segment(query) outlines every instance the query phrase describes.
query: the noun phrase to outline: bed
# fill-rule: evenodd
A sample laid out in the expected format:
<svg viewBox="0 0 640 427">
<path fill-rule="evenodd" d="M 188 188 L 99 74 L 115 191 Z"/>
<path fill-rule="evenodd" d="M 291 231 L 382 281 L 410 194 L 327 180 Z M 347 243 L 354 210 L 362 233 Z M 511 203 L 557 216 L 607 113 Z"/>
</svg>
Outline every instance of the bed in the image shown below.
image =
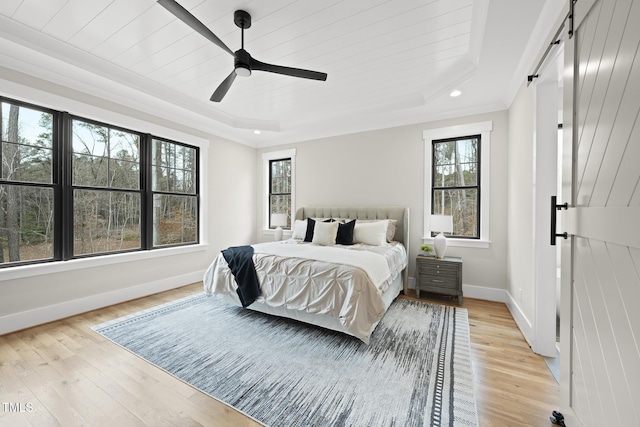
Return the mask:
<svg viewBox="0 0 640 427">
<path fill-rule="evenodd" d="M 346 207 L 342 206 L 312 206 L 298 209 L 292 226 L 293 238 L 280 242 L 268 242 L 251 245 L 254 250 L 252 258 L 262 294 L 246 308 L 272 315 L 290 318 L 354 336 L 366 343 L 386 311 L 401 291 L 407 291 L 408 259 L 406 248 L 409 241 L 409 208 L 393 206 Z M 206 270 L 203 281 L 205 293 L 237 306 L 243 306 L 237 291 L 238 285 L 225 258 L 221 252 Z M 331 244 L 334 230 L 338 230 L 337 243 L 349 243 L 349 230 L 353 233 L 354 245 Z M 315 230 L 311 237 L 308 230 Z M 379 234 L 384 226 L 384 235 Z"/>
</svg>

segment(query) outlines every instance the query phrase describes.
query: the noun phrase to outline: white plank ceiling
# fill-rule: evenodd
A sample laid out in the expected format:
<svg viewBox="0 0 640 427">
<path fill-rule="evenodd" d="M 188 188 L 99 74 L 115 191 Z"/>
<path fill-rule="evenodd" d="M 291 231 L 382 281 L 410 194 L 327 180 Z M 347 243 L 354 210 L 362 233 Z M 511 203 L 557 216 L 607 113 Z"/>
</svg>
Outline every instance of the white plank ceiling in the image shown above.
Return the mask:
<svg viewBox="0 0 640 427">
<path fill-rule="evenodd" d="M 327 82 L 309 80 L 256 71 L 249 78 L 238 77 L 226 97 L 219 103 L 211 103 L 208 98 L 233 69 L 233 57 L 201 36 L 153 0 L 1 0 L 0 7 L 0 73 L 18 72 L 97 96 L 239 142 L 258 147 L 421 122 L 507 108 L 528 70 L 521 74 L 526 53 L 535 55 L 545 39 L 531 41 L 532 33 L 544 26 L 546 0 L 266 0 L 177 0 L 234 51 L 240 48 L 242 31 L 232 22 L 235 9 L 247 10 L 252 16 L 252 27 L 245 31 L 245 48 L 254 58 L 268 63 L 327 72 Z M 454 88 L 464 92 L 453 99 L 448 94 Z"/>
</svg>

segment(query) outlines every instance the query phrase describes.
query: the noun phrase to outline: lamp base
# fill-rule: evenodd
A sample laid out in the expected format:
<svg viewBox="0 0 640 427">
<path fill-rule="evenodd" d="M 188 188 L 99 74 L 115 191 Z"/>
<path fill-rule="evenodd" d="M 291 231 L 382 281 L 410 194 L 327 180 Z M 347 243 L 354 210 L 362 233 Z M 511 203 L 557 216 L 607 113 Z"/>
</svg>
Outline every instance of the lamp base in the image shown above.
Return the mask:
<svg viewBox="0 0 640 427">
<path fill-rule="evenodd" d="M 283 229 L 279 226 L 275 229 L 274 238 L 275 236 L 275 241 L 281 241 L 283 237 Z"/>
<path fill-rule="evenodd" d="M 440 259 L 444 258 L 447 246 L 447 240 L 445 236 L 441 233 L 434 237 L 434 249 L 436 254 L 436 258 Z"/>
</svg>

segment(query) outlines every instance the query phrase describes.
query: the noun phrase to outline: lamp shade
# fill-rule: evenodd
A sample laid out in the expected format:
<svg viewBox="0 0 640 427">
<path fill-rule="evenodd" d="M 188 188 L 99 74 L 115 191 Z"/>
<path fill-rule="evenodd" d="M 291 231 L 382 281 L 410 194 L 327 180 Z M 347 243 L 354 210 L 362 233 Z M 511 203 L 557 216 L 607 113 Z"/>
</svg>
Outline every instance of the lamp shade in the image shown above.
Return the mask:
<svg viewBox="0 0 640 427">
<path fill-rule="evenodd" d="M 437 232 L 448 233 L 453 233 L 453 217 L 449 215 L 431 215 L 431 226 L 430 224 L 431 231 Z"/>
<path fill-rule="evenodd" d="M 271 214 L 271 219 L 270 217 L 271 226 L 275 226 L 275 232 L 274 237 L 276 241 L 281 241 L 283 237 L 283 230 L 281 227 L 287 225 L 288 218 L 288 214 Z"/>
<path fill-rule="evenodd" d="M 271 226 L 278 227 L 278 226 L 282 227 L 287 225 L 288 216 L 289 215 L 280 213 L 281 214 L 271 214 Z"/>
</svg>

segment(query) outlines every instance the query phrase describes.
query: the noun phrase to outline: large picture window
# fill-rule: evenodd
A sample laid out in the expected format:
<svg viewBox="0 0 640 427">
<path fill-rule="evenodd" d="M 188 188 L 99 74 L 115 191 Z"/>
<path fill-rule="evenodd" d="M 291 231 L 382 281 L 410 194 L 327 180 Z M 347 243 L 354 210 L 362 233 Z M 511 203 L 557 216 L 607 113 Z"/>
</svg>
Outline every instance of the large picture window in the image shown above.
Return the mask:
<svg viewBox="0 0 640 427">
<path fill-rule="evenodd" d="M 474 238 L 480 238 L 479 216 L 480 210 L 480 193 L 479 156 L 481 140 L 481 135 L 463 137 L 433 141 L 432 192 L 431 214 L 452 216 L 453 222 L 453 231 L 451 235 L 455 237 Z"/>
<path fill-rule="evenodd" d="M 199 217 L 199 187 L 198 178 L 199 148 L 185 144 L 35 106 L 0 97 L 0 166 L 0 267 L 47 261 L 57 261 L 127 251 L 149 250 L 154 248 L 198 243 Z"/>
</svg>

